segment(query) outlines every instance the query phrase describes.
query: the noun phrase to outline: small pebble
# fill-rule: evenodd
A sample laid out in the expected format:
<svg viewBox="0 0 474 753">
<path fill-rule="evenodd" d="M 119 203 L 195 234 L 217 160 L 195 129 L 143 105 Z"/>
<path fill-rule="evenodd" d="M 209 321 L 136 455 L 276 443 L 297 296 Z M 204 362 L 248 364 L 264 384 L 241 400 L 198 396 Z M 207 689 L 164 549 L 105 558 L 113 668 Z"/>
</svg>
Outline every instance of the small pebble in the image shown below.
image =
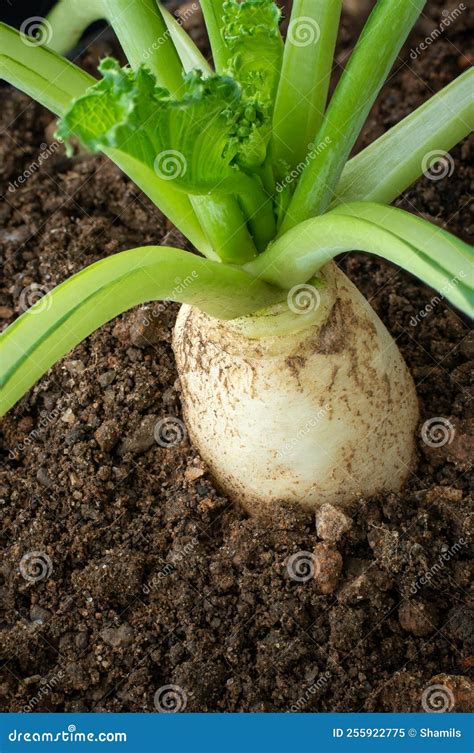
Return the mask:
<svg viewBox="0 0 474 753">
<path fill-rule="evenodd" d="M 153 311 L 149 310 L 139 311 L 130 326 L 129 334 L 132 345 L 138 348 L 142 348 L 155 345 L 167 338 L 167 331 L 158 317 L 154 316 Z"/>
<path fill-rule="evenodd" d="M 316 512 L 316 527 L 318 537 L 327 541 L 335 543 L 339 541 L 343 534 L 352 528 L 352 520 L 341 509 L 330 504 L 323 504 L 320 509 Z"/>
<path fill-rule="evenodd" d="M 17 426 L 18 430 L 23 433 L 27 434 L 33 429 L 34 423 L 33 419 L 29 416 L 24 416 L 26 417 L 21 418 Z"/>
<path fill-rule="evenodd" d="M 102 451 L 109 452 L 117 443 L 120 437 L 120 430 L 115 420 L 111 419 L 102 423 L 96 431 L 94 436 Z"/>
<path fill-rule="evenodd" d="M 203 468 L 191 467 L 186 470 L 184 475 L 186 480 L 192 482 L 203 476 L 205 472 Z"/>
<path fill-rule="evenodd" d="M 75 373 L 82 374 L 85 370 L 85 366 L 82 360 L 70 360 L 65 362 L 65 366 L 70 373 Z"/>
<path fill-rule="evenodd" d="M 104 388 L 110 386 L 113 382 L 116 376 L 116 372 L 113 370 L 109 370 L 99 375 L 98 380 L 100 386 Z"/>
<path fill-rule="evenodd" d="M 47 471 L 45 467 L 40 467 L 37 472 L 36 477 L 39 483 L 48 488 L 50 488 L 53 486 L 53 482 L 49 476 Z"/>
<path fill-rule="evenodd" d="M 421 600 L 411 600 L 403 602 L 399 609 L 399 621 L 403 629 L 412 634 L 418 637 L 426 636 L 434 632 L 438 624 L 438 616 L 436 608 L 433 605 Z"/>
<path fill-rule="evenodd" d="M 14 311 L 10 308 L 6 306 L 0 306 L 0 319 L 8 319 L 12 317 L 14 313 Z"/>
<path fill-rule="evenodd" d="M 341 554 L 337 550 L 330 548 L 326 543 L 318 543 L 314 550 L 316 564 L 315 568 L 314 577 L 320 591 L 324 594 L 332 593 L 335 589 L 337 585 L 342 571 L 343 561 Z"/>
<path fill-rule="evenodd" d="M 33 605 L 30 610 L 30 620 L 37 623 L 42 624 L 48 620 L 51 616 L 51 612 L 37 605 Z"/>
<path fill-rule="evenodd" d="M 140 424 L 134 432 L 123 440 L 120 446 L 119 454 L 124 455 L 128 453 L 135 454 L 141 454 L 147 451 L 155 442 L 154 432 L 158 417 L 154 415 L 148 415 L 143 418 Z"/>
<path fill-rule="evenodd" d="M 115 648 L 127 645 L 132 642 L 134 633 L 130 625 L 125 623 L 116 628 L 106 628 L 101 632 L 101 636 L 105 643 Z"/>
<path fill-rule="evenodd" d="M 35 674 L 30 676 L 23 679 L 23 683 L 27 686 L 33 685 L 39 683 L 42 678 L 43 677 L 39 674 Z"/>
<path fill-rule="evenodd" d="M 87 633 L 83 632 L 79 632 L 75 638 L 75 642 L 76 646 L 79 650 L 82 650 L 86 648 L 88 644 L 88 638 Z"/>
<path fill-rule="evenodd" d="M 76 421 L 76 417 L 72 410 L 73 409 L 67 408 L 61 416 L 61 420 L 66 423 L 71 424 L 72 424 Z"/>
</svg>

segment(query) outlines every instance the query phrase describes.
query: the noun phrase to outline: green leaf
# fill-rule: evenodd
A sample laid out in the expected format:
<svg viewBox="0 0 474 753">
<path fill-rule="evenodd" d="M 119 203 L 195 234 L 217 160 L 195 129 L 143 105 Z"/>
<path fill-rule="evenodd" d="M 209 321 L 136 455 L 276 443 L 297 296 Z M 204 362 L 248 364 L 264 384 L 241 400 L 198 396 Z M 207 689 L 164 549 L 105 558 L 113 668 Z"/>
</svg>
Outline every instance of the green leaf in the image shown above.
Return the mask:
<svg viewBox="0 0 474 753">
<path fill-rule="evenodd" d="M 70 104 L 73 98 L 81 96 L 87 88 L 96 82 L 94 78 L 56 53 L 41 45 L 34 45 L 24 42 L 27 38 L 15 29 L 0 22 L 0 77 L 16 86 L 40 102 L 58 115 L 64 113 Z"/>
<path fill-rule="evenodd" d="M 395 199 L 426 171 L 431 159 L 441 156 L 463 139 L 474 129 L 474 69 L 470 68 L 413 112 L 359 153 L 346 164 L 337 188 L 334 203 L 349 202 L 361 200 L 372 202 L 390 203 Z"/>
<path fill-rule="evenodd" d="M 256 280 L 243 270 L 207 260 L 178 249 L 150 246 L 123 252 L 97 262 L 70 278 L 37 302 L 0 335 L 0 415 L 4 413 L 22 397 L 25 393 L 53 364 L 96 329 L 131 307 L 148 302 L 166 299 L 195 305 L 210 315 L 223 319 L 230 319 L 249 314 L 281 300 L 282 291 Z"/>
<path fill-rule="evenodd" d="M 267 150 L 271 137 L 271 120 L 281 67 L 283 51 L 283 44 L 279 30 L 281 12 L 272 0 L 244 0 L 240 3 L 235 0 L 226 0 L 223 6 L 223 18 L 222 35 L 229 53 L 225 72 L 241 85 L 245 99 L 249 100 L 249 109 L 250 119 L 255 125 L 250 136 L 245 152 L 241 155 L 240 164 L 251 169 L 263 164 L 267 155 Z"/>
<path fill-rule="evenodd" d="M 324 116 L 333 62 L 334 52 L 342 4 L 342 0 L 294 0 L 285 46 L 281 75 L 279 82 L 273 121 L 273 155 L 280 178 L 304 161 Z"/>
<path fill-rule="evenodd" d="M 224 73 L 227 62 L 229 56 L 229 52 L 225 44 L 222 33 L 223 19 L 223 6 L 226 0 L 200 0 L 200 4 L 204 17 L 206 29 L 209 37 L 215 69 L 219 73 Z"/>
<path fill-rule="evenodd" d="M 157 7 L 155 0 L 136 0 L 132 3 L 127 0 L 58 0 L 47 17 L 45 27 L 50 38 L 49 47 L 64 55 L 72 49 L 88 26 L 97 19 L 106 19 L 114 29 L 130 64 L 134 69 L 145 64 L 155 76 L 160 85 L 175 93 L 179 92 L 182 86 L 182 66 L 174 43 L 175 37 L 162 13 Z"/>
<path fill-rule="evenodd" d="M 164 19 L 158 8 L 155 0 L 100 0 L 105 12 L 105 16 L 115 31 L 129 63 L 132 68 L 137 69 L 143 64 L 151 71 L 159 85 L 166 88 L 175 96 L 180 96 L 183 89 L 183 68 L 176 49 Z"/>
<path fill-rule="evenodd" d="M 474 315 L 474 298 L 472 268 L 474 260 L 474 249 L 467 244 L 433 225 L 398 209 L 369 203 L 346 205 L 321 216 L 306 221 L 293 228 L 280 238 L 263 254 L 245 267 L 250 273 L 275 285 L 288 288 L 307 281 L 317 273 L 322 266 L 341 253 L 357 250 L 381 256 L 413 274 L 424 282 L 442 293 L 444 297 L 470 316 Z"/>
<path fill-rule="evenodd" d="M 283 51 L 283 44 L 279 30 L 280 10 L 272 0 L 244 0 L 240 3 L 235 0 L 227 0 L 222 7 L 224 12 L 222 34 L 230 53 L 230 57 L 227 66 L 227 72 L 240 83 L 247 97 L 263 105 L 272 106 L 279 78 Z"/>
<path fill-rule="evenodd" d="M 264 248 L 275 231 L 273 216 L 269 200 L 258 177 L 253 177 L 240 168 L 239 164 L 260 122 L 258 111 L 243 101 L 241 87 L 229 77 L 213 76 L 204 79 L 198 70 L 185 76 L 185 92 L 182 99 L 176 101 L 166 90 L 156 86 L 153 75 L 143 66 L 136 71 L 122 69 L 114 59 L 105 59 L 99 67 L 104 78 L 77 100 L 61 122 L 58 133 L 66 142 L 74 133 L 92 150 L 112 150 L 143 164 L 149 171 L 153 170 L 160 181 L 188 194 L 207 197 L 196 211 L 216 253 L 221 254 L 223 259 L 237 263 L 248 261 L 256 255 L 255 245 L 246 227 L 246 219 L 234 197 L 239 197 L 259 249 Z M 266 218 L 265 227 L 261 228 L 259 222 L 262 215 Z"/>
<path fill-rule="evenodd" d="M 375 100 L 403 44 L 425 5 L 425 0 L 378 0 L 355 47 L 336 88 L 315 141 L 319 145 L 326 144 L 307 165 L 300 179 L 282 227 L 282 233 L 312 216 L 322 214 L 331 202 L 345 164 Z"/>
<path fill-rule="evenodd" d="M 153 76 L 144 66 L 135 71 L 120 68 L 116 60 L 107 57 L 99 66 L 103 79 L 75 102 L 60 124 L 58 134 L 67 141 L 74 133 L 93 151 L 111 147 L 127 154 L 154 169 L 160 179 L 172 181 L 174 186 L 188 193 L 200 195 L 216 192 L 222 194 L 245 192 L 251 187 L 252 179 L 236 167 L 240 156 L 245 152 L 246 144 L 254 126 L 247 116 L 238 85 L 229 78 L 214 76 L 204 79 L 198 71 L 186 75 L 184 97 L 179 100 L 173 99 L 166 90 L 157 87 Z"/>
<path fill-rule="evenodd" d="M 202 71 L 203 75 L 208 77 L 212 72 L 212 68 L 191 38 L 189 34 L 183 28 L 182 23 L 177 21 L 175 17 L 170 13 L 162 3 L 158 1 L 158 6 L 179 56 L 185 72 L 187 73 L 195 69 Z M 194 12 L 194 8 L 191 4 L 190 13 Z"/>
<path fill-rule="evenodd" d="M 473 248 L 442 228 L 406 211 L 393 207 L 367 202 L 355 202 L 336 207 L 330 214 L 342 215 L 366 220 L 394 234 L 401 240 L 410 244 L 436 263 L 454 278 L 460 278 L 467 287 L 474 288 L 474 271 L 471 267 L 474 261 Z"/>
<path fill-rule="evenodd" d="M 80 38 L 89 25 L 98 20 L 105 18 L 105 12 L 102 0 L 82 0 L 78 2 L 74 0 L 58 0 L 46 18 L 45 33 L 46 38 L 51 37 L 47 41 L 48 47 L 60 54 L 66 54 L 77 44 Z"/>
</svg>

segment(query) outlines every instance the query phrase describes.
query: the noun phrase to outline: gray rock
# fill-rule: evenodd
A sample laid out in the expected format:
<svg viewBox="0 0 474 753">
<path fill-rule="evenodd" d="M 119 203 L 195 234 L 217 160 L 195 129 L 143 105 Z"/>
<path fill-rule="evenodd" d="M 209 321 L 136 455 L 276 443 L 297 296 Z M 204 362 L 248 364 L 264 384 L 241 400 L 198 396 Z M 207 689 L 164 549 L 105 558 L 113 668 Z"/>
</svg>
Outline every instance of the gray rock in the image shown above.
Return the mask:
<svg viewBox="0 0 474 753">
<path fill-rule="evenodd" d="M 30 610 L 30 621 L 42 624 L 47 621 L 51 616 L 51 612 L 43 608 L 38 605 L 33 605 Z"/>
<path fill-rule="evenodd" d="M 128 645 L 133 641 L 134 631 L 128 623 L 124 623 L 117 628 L 112 627 L 106 628 L 101 632 L 101 636 L 105 643 L 115 648 Z"/>
<path fill-rule="evenodd" d="M 120 437 L 120 430 L 116 421 L 112 419 L 102 423 L 95 432 L 94 436 L 101 449 L 105 452 L 109 452 L 117 443 Z"/>
<path fill-rule="evenodd" d="M 116 372 L 113 370 L 109 370 L 98 376 L 98 380 L 99 384 L 104 388 L 112 384 L 116 376 Z"/>
<path fill-rule="evenodd" d="M 148 415 L 144 417 L 139 425 L 132 434 L 126 437 L 122 442 L 119 449 L 119 454 L 123 456 L 128 453 L 132 454 L 141 454 L 147 451 L 155 442 L 154 431 L 158 418 L 156 415 Z"/>
<path fill-rule="evenodd" d="M 322 505 L 320 509 L 316 512 L 316 527 L 318 537 L 329 542 L 335 542 L 339 541 L 343 534 L 352 528 L 352 519 L 341 509 L 328 503 Z"/>
</svg>

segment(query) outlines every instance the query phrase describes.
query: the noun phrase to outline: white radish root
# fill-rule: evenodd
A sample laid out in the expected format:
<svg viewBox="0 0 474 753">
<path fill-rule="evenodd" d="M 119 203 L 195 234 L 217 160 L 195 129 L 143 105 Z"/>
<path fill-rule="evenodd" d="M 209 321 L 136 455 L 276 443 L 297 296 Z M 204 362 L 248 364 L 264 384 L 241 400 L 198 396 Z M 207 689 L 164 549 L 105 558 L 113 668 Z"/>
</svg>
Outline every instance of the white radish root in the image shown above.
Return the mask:
<svg viewBox="0 0 474 753">
<path fill-rule="evenodd" d="M 276 307 L 260 315 L 227 322 L 212 319 L 195 308 L 182 306 L 176 324 L 173 344 L 183 391 L 184 414 L 190 437 L 220 487 L 252 514 L 263 514 L 278 501 L 294 502 L 313 509 L 326 502 L 346 505 L 360 495 L 369 496 L 383 490 L 400 490 L 416 460 L 414 435 L 418 419 L 418 403 L 413 380 L 393 339 L 363 296 L 333 262 L 323 269 L 324 287 L 302 286 L 302 291 L 292 290 L 287 305 Z M 314 293 L 314 303 L 305 314 L 297 314 L 298 302 L 290 297 Z"/>
</svg>

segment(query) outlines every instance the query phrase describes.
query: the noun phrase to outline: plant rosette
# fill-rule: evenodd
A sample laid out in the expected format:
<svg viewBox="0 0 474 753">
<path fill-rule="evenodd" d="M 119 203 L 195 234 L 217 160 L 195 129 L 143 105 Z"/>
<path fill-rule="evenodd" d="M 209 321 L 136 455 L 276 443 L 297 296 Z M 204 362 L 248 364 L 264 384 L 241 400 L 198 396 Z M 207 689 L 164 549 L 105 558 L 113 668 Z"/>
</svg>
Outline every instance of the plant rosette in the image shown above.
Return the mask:
<svg viewBox="0 0 474 753">
<path fill-rule="evenodd" d="M 92 152 L 103 152 L 123 170 L 194 245 L 196 254 L 169 247 L 148 246 L 125 251 L 92 264 L 57 287 L 20 317 L 1 335 L 0 405 L 3 413 L 10 409 L 52 365 L 97 328 L 133 306 L 161 299 L 184 303 L 175 327 L 174 350 L 183 389 L 184 412 L 190 435 L 221 487 L 253 513 L 262 513 L 281 498 L 312 508 L 324 502 L 348 503 L 357 496 L 401 488 L 415 461 L 414 434 L 419 415 L 415 388 L 398 348 L 369 304 L 332 261 L 341 253 L 357 250 L 382 256 L 435 288 L 463 313 L 473 316 L 472 248 L 445 230 L 389 205 L 424 172 L 431 154 L 445 154 L 473 129 L 473 71 L 465 72 L 352 159 L 348 158 L 373 104 L 423 7 L 425 0 L 378 0 L 329 100 L 328 91 L 342 1 L 294 0 L 286 42 L 280 36 L 280 12 L 273 0 L 201 0 L 213 56 L 212 68 L 175 18 L 155 0 L 89 0 L 83 3 L 61 0 L 44 23 L 47 32 L 34 39 L 0 24 L 0 76 L 41 102 L 59 117 L 58 133 L 71 152 L 77 139 Z M 106 19 L 113 27 L 130 65 L 123 67 L 111 57 L 100 61 L 98 81 L 63 57 L 92 20 Z"/>
</svg>

